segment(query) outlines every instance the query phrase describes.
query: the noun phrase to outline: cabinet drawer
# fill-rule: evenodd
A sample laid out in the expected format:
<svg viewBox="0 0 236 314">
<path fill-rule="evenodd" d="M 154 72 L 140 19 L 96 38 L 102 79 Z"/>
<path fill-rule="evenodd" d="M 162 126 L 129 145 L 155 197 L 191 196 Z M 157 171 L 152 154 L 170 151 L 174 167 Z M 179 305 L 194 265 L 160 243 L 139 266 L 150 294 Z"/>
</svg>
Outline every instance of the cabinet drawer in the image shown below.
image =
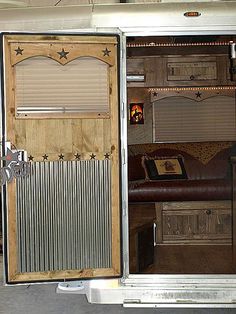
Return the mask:
<svg viewBox="0 0 236 314">
<path fill-rule="evenodd" d="M 166 207 L 164 202 L 161 215 L 161 221 L 158 218 L 159 224 L 161 223 L 162 235 L 162 243 L 179 243 L 183 242 L 196 243 L 209 243 L 213 244 L 213 242 L 220 243 L 231 243 L 232 233 L 232 219 L 230 202 L 224 203 L 219 201 L 219 208 L 216 208 L 217 202 L 213 202 L 208 204 L 204 203 L 203 208 L 197 209 L 196 206 L 192 207 L 186 202 L 183 203 L 168 203 Z M 201 202 L 190 203 L 194 205 L 197 203 L 201 206 Z M 181 204 L 184 206 L 181 209 Z"/>
</svg>

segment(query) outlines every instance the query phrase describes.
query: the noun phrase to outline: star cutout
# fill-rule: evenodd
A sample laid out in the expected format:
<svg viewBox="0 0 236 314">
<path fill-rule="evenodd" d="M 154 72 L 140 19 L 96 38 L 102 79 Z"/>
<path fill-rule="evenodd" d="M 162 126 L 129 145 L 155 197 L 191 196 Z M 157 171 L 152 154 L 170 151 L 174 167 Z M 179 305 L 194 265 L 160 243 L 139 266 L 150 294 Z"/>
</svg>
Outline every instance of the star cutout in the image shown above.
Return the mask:
<svg viewBox="0 0 236 314">
<path fill-rule="evenodd" d="M 48 154 L 47 156 L 46 154 L 42 156 L 44 161 L 47 160 L 48 160 Z"/>
<path fill-rule="evenodd" d="M 1 159 L 1 160 L 5 160 L 6 164 L 6 168 L 11 162 L 17 162 L 17 163 L 19 162 L 18 155 L 19 157 L 19 152 L 15 152 L 13 153 L 8 147 L 7 149 L 7 153 L 5 157 L 4 155 Z"/>
<path fill-rule="evenodd" d="M 108 50 L 107 46 L 105 50 L 102 50 L 103 54 L 103 56 L 109 56 L 109 55 L 111 51 L 109 50 Z"/>
<path fill-rule="evenodd" d="M 105 159 L 109 159 L 110 156 L 109 153 L 107 153 L 104 155 Z"/>
<path fill-rule="evenodd" d="M 198 91 L 196 94 L 195 92 L 196 98 L 201 98 L 201 93 Z"/>
<path fill-rule="evenodd" d="M 91 159 L 90 157 L 91 161 L 93 159 L 95 159 L 96 155 L 94 155 L 93 153 L 90 155 Z"/>
<path fill-rule="evenodd" d="M 33 161 L 34 158 L 31 154 L 28 158 L 29 161 Z"/>
<path fill-rule="evenodd" d="M 63 160 L 64 159 L 64 155 L 62 154 L 60 154 L 59 156 L 58 154 L 59 160 Z"/>
<path fill-rule="evenodd" d="M 22 55 L 24 50 L 25 49 L 21 49 L 18 45 L 18 48 L 14 50 L 16 53 L 16 57 L 18 55 Z"/>
<path fill-rule="evenodd" d="M 69 54 L 69 52 L 66 52 L 63 47 L 62 51 L 56 52 L 60 55 L 60 59 L 64 58 L 67 59 L 67 54 Z"/>
<path fill-rule="evenodd" d="M 156 97 L 158 96 L 158 93 L 157 92 L 153 92 L 153 96 Z"/>
<path fill-rule="evenodd" d="M 74 155 L 75 157 L 75 159 L 80 160 L 81 155 L 78 153 Z"/>
</svg>

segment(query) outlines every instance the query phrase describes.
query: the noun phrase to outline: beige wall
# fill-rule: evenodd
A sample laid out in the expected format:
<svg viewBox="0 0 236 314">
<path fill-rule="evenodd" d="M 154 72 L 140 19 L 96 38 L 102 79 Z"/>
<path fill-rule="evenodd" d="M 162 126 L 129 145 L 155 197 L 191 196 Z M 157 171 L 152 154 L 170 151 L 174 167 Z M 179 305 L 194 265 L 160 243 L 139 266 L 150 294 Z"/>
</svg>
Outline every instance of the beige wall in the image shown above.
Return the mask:
<svg viewBox="0 0 236 314">
<path fill-rule="evenodd" d="M 149 143 L 153 142 L 152 141 L 152 106 L 150 100 L 150 96 L 149 92 L 147 88 L 128 88 L 128 113 L 129 111 L 129 104 L 137 102 L 138 103 L 144 103 L 144 124 L 136 125 L 132 125 L 131 126 L 130 121 L 128 116 L 128 144 Z"/>
</svg>

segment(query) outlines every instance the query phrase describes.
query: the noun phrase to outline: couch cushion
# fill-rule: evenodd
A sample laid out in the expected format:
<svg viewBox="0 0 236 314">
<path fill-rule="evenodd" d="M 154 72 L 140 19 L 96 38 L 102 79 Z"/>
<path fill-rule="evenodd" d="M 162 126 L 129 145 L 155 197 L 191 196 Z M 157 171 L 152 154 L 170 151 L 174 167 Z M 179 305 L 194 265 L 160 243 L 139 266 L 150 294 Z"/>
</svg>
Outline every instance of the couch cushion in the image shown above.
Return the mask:
<svg viewBox="0 0 236 314">
<path fill-rule="evenodd" d="M 187 175 L 190 180 L 209 179 L 217 179 L 229 177 L 230 173 L 230 156 L 235 155 L 236 153 L 236 145 L 232 142 L 205 142 L 201 143 L 175 143 L 145 144 L 129 145 L 129 162 L 128 166 L 129 170 L 129 181 L 136 180 L 145 179 L 145 174 L 142 168 L 142 156 L 145 155 L 152 157 L 158 156 L 163 157 L 182 155 Z"/>
<path fill-rule="evenodd" d="M 129 202 L 144 202 L 179 201 L 185 201 L 224 200 L 231 199 L 232 193 L 231 181 L 226 179 L 217 179 L 211 180 L 206 180 L 185 180 L 153 181 L 147 181 L 143 180 L 129 183 Z"/>
<path fill-rule="evenodd" d="M 152 157 L 144 156 L 142 162 L 142 164 L 145 170 L 146 175 L 146 179 L 155 180 L 168 180 L 183 179 L 187 179 L 187 177 L 184 165 L 182 156 L 178 155 L 180 156 L 163 157 L 165 156 L 159 157 Z"/>
</svg>

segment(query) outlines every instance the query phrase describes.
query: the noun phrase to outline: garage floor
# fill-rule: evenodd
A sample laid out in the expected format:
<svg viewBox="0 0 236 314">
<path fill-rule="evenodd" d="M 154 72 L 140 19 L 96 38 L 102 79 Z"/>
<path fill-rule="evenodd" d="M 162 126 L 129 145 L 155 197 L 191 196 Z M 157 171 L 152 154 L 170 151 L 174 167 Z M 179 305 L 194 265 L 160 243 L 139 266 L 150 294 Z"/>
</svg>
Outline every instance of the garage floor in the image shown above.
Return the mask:
<svg viewBox="0 0 236 314">
<path fill-rule="evenodd" d="M 1 276 L 0 281 L 0 314 L 95 314 L 93 313 L 100 314 L 106 313 L 113 314 L 144 314 L 188 314 L 215 314 L 236 313 L 236 309 L 178 309 L 174 310 L 162 309 L 126 309 L 119 305 L 99 305 L 89 304 L 84 296 L 80 295 L 74 295 L 56 294 L 56 284 L 44 285 L 35 285 L 7 287 L 3 286 Z M 0 274 L 2 274 L 2 258 L 0 255 Z"/>
</svg>

